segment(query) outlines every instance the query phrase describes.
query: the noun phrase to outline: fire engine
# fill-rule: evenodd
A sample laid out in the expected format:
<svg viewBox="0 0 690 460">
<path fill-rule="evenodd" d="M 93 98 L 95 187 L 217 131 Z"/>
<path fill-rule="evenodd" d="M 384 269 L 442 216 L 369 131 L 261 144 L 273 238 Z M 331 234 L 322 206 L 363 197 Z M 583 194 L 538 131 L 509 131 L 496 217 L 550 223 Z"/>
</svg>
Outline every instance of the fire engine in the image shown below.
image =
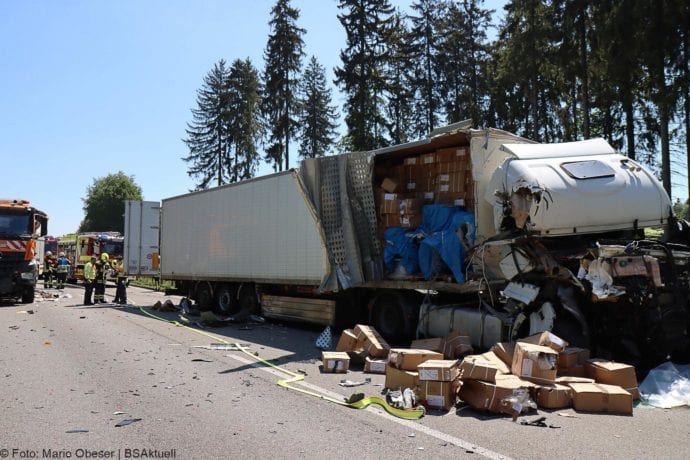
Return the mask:
<svg viewBox="0 0 690 460">
<path fill-rule="evenodd" d="M 36 259 L 36 239 L 47 234 L 47 226 L 48 216 L 43 212 L 35 208 L 27 200 L 9 199 L 0 199 L 0 298 L 15 300 L 21 299 L 21 303 L 30 303 L 34 301 L 36 283 L 38 276 L 38 266 L 42 263 Z"/>
<path fill-rule="evenodd" d="M 100 257 L 102 253 L 107 253 L 111 261 L 114 260 L 121 261 L 123 256 L 124 237 L 118 232 L 90 232 L 88 233 L 80 233 L 74 236 L 75 259 L 74 270 L 72 279 L 77 280 L 83 279 L 83 272 L 85 264 L 90 260 L 92 256 Z"/>
</svg>

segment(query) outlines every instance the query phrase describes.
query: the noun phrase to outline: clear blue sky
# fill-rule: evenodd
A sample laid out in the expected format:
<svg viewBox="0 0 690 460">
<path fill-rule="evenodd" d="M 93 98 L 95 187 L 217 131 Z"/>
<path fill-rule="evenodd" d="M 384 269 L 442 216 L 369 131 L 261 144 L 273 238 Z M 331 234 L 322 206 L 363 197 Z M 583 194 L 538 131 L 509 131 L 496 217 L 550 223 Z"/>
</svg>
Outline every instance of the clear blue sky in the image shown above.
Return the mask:
<svg viewBox="0 0 690 460">
<path fill-rule="evenodd" d="M 204 77 L 219 59 L 249 58 L 260 71 L 263 67 L 263 53 L 269 31 L 269 12 L 275 0 L 116 0 L 0 0 L 0 155 L 2 159 L 0 197 L 27 199 L 50 216 L 49 231 L 55 236 L 75 231 L 83 218 L 83 199 L 94 180 L 122 170 L 142 188 L 144 199 L 156 201 L 187 192 L 195 186 L 186 173 L 187 165 L 180 159 L 188 154 L 182 139 Z M 337 18 L 337 0 L 292 0 L 293 5 L 301 10 L 299 25 L 308 31 L 304 38 L 307 57 L 314 54 L 327 69 L 329 82 L 333 79 L 332 69 L 339 64 L 339 52 L 345 45 L 345 34 Z M 488 0 L 485 7 L 500 10 L 503 0 Z M 412 0 L 392 2 L 406 9 Z M 334 92 L 335 101 L 341 106 L 342 98 Z M 271 171 L 264 165 L 259 173 Z"/>
</svg>

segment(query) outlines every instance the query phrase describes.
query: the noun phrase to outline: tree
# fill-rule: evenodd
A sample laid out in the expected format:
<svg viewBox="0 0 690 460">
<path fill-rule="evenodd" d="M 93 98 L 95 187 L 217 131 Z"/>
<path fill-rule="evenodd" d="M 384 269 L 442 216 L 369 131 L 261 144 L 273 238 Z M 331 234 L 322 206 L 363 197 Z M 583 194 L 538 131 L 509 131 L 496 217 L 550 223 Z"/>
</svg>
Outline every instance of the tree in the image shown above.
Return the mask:
<svg viewBox="0 0 690 460">
<path fill-rule="evenodd" d="M 92 185 L 88 187 L 86 196 L 83 200 L 85 216 L 79 227 L 78 232 L 117 231 L 124 234 L 124 214 L 125 210 L 124 201 L 129 200 L 142 201 L 142 190 L 134 181 L 134 176 L 128 176 L 120 170 L 118 173 L 95 179 Z"/>
<path fill-rule="evenodd" d="M 387 85 L 387 102 L 385 112 L 387 116 L 386 127 L 391 141 L 395 144 L 401 144 L 417 138 L 428 134 L 427 123 L 414 123 L 420 119 L 426 122 L 426 117 L 414 108 L 415 96 L 415 76 L 414 67 L 410 64 L 416 60 L 409 42 L 409 31 L 405 24 L 404 18 L 399 12 L 394 15 L 393 27 L 389 44 L 390 57 L 386 75 Z M 418 126 L 424 126 L 423 131 Z"/>
<path fill-rule="evenodd" d="M 302 158 L 312 158 L 323 156 L 334 145 L 335 141 L 337 123 L 336 108 L 331 105 L 331 91 L 327 86 L 324 66 L 320 65 L 315 56 L 312 56 L 303 76 L 301 91 L 301 111 L 299 119 L 301 128 L 299 153 Z"/>
<path fill-rule="evenodd" d="M 272 17 L 270 24 L 272 32 L 269 36 L 264 55 L 265 64 L 264 77 L 264 94 L 262 106 L 262 110 L 267 121 L 271 125 L 269 140 L 270 144 L 268 160 L 274 163 L 274 169 L 283 170 L 283 159 L 285 169 L 289 169 L 289 150 L 291 135 L 295 133 L 297 126 L 296 116 L 298 111 L 297 98 L 299 83 L 297 78 L 301 70 L 301 60 L 304 55 L 303 49 L 304 43 L 301 37 L 306 31 L 296 26 L 296 22 L 299 17 L 299 10 L 290 6 L 290 0 L 278 0 L 271 11 Z"/>
<path fill-rule="evenodd" d="M 383 114 L 384 95 L 387 89 L 387 82 L 385 78 L 385 71 L 389 57 L 388 48 L 393 9 L 388 0 L 339 0 L 338 8 L 345 12 L 337 16 L 346 31 L 346 48 L 340 51 L 342 66 L 335 69 L 336 78 L 335 83 L 341 87 L 346 95 L 345 110 L 345 119 L 348 129 L 347 136 L 354 150 L 371 150 L 385 145 L 387 141 L 382 134 L 385 121 Z"/>
<path fill-rule="evenodd" d="M 445 109 L 447 122 L 451 123 L 471 119 L 474 126 L 478 126 L 488 119 L 490 89 L 488 84 L 489 46 L 487 38 L 487 31 L 490 25 L 492 11 L 481 7 L 483 0 L 464 0 L 459 3 L 450 3 L 439 17 L 437 29 L 441 38 L 438 45 L 439 53 L 437 57 L 439 69 L 440 90 L 446 97 Z"/>
<path fill-rule="evenodd" d="M 258 72 L 249 59 L 243 60 L 236 59 L 231 66 L 228 78 L 228 117 L 227 124 L 230 142 L 229 155 L 232 160 L 227 163 L 231 165 L 229 173 L 230 182 L 235 182 L 253 177 L 259 161 L 259 156 L 257 147 L 265 131 L 262 121 L 260 109 L 261 101 L 261 86 Z"/>
<path fill-rule="evenodd" d="M 206 189 L 214 179 L 219 187 L 227 182 L 233 167 L 228 152 L 231 139 L 228 127 L 228 80 L 229 76 L 225 61 L 221 59 L 204 78 L 202 88 L 197 91 L 197 109 L 192 109 L 193 123 L 188 123 L 186 131 L 188 137 L 183 140 L 189 149 L 189 155 L 182 160 L 191 164 L 187 171 L 189 176 L 199 180 L 196 185 L 196 190 Z"/>
<path fill-rule="evenodd" d="M 413 134 L 416 137 L 428 135 L 438 125 L 439 113 L 441 105 L 439 78 L 439 47 L 440 37 L 438 30 L 440 19 L 443 15 L 443 4 L 438 0 L 419 0 L 410 6 L 415 13 L 409 16 L 411 24 L 406 42 L 409 43 L 410 55 L 407 64 L 415 72 L 412 81 L 412 88 L 415 93 L 415 102 L 416 122 L 412 128 Z"/>
</svg>

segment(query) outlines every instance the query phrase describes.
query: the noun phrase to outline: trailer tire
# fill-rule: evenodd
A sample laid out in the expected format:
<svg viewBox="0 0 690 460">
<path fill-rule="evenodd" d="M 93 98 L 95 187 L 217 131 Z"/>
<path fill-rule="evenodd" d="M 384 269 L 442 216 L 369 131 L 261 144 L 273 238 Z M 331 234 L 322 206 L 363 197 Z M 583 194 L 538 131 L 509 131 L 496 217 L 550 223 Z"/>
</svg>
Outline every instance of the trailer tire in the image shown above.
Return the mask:
<svg viewBox="0 0 690 460">
<path fill-rule="evenodd" d="M 257 313 L 259 309 L 259 302 L 257 297 L 255 285 L 252 282 L 247 284 L 242 284 L 239 289 L 238 297 L 238 305 L 240 313 L 248 315 Z"/>
<path fill-rule="evenodd" d="M 35 290 L 32 288 L 26 288 L 22 294 L 21 300 L 23 304 L 30 304 L 34 302 L 35 296 Z"/>
<path fill-rule="evenodd" d="M 384 294 L 374 300 L 371 319 L 372 323 L 379 333 L 387 340 L 393 342 L 398 342 L 407 340 L 413 337 L 417 322 L 419 313 L 418 304 L 415 308 L 414 302 L 405 295 Z"/>
<path fill-rule="evenodd" d="M 230 315 L 237 312 L 238 308 L 237 295 L 237 290 L 236 286 L 227 284 L 219 286 L 216 290 L 213 306 L 214 306 L 214 312 L 223 315 Z"/>
<path fill-rule="evenodd" d="M 196 290 L 196 302 L 200 311 L 205 311 L 210 310 L 213 305 L 213 295 L 212 288 L 208 282 L 203 282 L 198 284 Z"/>
</svg>

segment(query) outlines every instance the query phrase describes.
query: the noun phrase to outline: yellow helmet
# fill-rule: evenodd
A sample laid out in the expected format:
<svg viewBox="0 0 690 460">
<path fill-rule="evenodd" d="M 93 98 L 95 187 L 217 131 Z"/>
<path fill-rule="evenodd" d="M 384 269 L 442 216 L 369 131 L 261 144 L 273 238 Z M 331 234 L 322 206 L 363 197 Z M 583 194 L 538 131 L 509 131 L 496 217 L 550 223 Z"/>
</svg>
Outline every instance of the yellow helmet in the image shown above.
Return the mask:
<svg viewBox="0 0 690 460">
<path fill-rule="evenodd" d="M 102 261 L 107 262 L 109 260 L 109 256 L 106 252 L 102 253 L 100 257 Z"/>
</svg>

